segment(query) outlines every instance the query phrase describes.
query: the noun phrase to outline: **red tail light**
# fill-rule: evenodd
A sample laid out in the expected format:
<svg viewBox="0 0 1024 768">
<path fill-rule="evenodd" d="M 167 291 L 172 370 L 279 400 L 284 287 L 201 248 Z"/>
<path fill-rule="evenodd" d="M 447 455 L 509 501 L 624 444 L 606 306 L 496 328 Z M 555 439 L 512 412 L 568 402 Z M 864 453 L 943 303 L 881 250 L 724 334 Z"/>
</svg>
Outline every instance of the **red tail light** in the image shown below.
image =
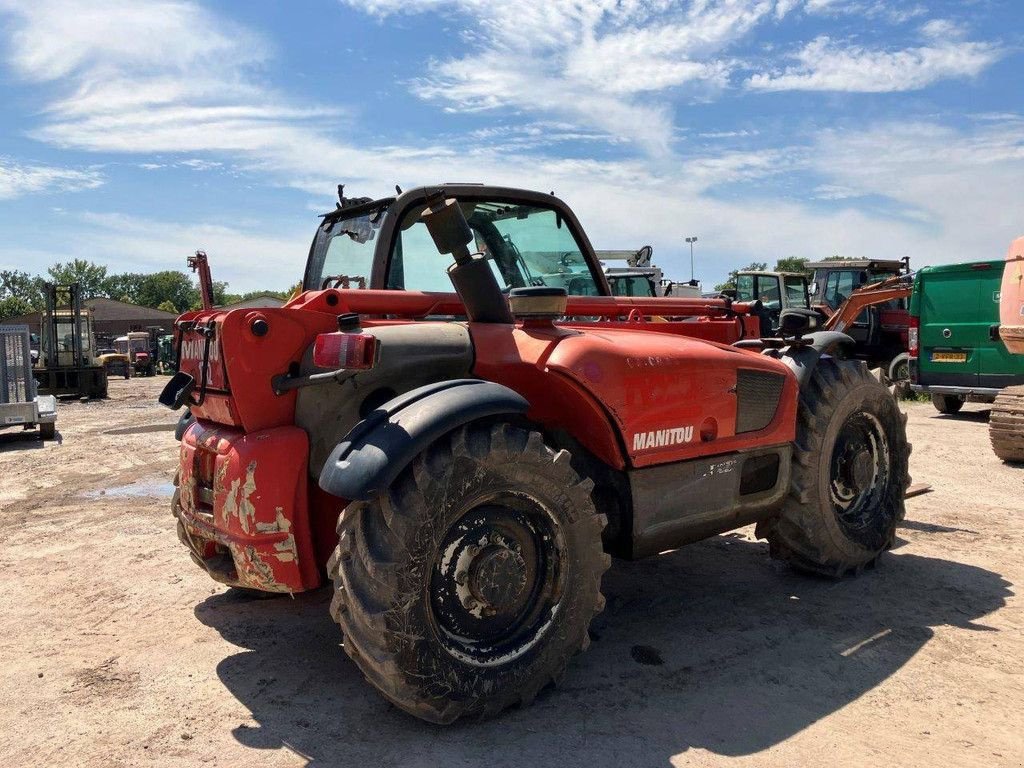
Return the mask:
<svg viewBox="0 0 1024 768">
<path fill-rule="evenodd" d="M 369 334 L 336 332 L 317 335 L 314 343 L 313 362 L 318 368 L 333 369 L 370 369 L 376 364 L 378 346 L 376 337 Z"/>
<path fill-rule="evenodd" d="M 917 358 L 919 355 L 919 318 L 911 315 L 908 330 L 908 349 L 910 357 Z"/>
</svg>

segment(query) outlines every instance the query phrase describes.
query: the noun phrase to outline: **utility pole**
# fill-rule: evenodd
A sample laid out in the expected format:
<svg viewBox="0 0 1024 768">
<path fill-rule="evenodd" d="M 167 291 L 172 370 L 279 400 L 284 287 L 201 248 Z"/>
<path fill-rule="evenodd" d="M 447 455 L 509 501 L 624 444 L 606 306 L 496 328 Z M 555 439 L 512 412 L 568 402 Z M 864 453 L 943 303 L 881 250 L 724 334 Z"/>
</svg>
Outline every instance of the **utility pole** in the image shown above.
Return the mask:
<svg viewBox="0 0 1024 768">
<path fill-rule="evenodd" d="M 694 245 L 698 240 L 698 236 L 693 236 L 691 237 L 686 237 L 685 242 L 689 244 L 690 248 L 691 264 L 691 285 L 695 279 L 694 268 Z"/>
</svg>

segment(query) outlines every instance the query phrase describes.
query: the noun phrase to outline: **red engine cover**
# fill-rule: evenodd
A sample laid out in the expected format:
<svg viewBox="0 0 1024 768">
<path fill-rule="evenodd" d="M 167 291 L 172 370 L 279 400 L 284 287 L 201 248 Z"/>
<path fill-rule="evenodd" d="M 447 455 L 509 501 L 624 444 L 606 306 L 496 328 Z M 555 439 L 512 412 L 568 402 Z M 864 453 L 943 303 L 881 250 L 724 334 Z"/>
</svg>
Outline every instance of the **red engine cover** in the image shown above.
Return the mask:
<svg viewBox="0 0 1024 768">
<path fill-rule="evenodd" d="M 508 385 L 531 401 L 530 417 L 548 427 L 566 429 L 596 455 L 613 466 L 649 466 L 758 446 L 786 443 L 794 439 L 798 389 L 796 379 L 784 363 L 762 355 L 725 346 L 664 334 L 619 330 L 592 330 L 585 333 L 553 328 L 520 328 L 511 331 L 506 327 L 472 323 L 471 328 L 477 355 L 475 371 L 480 377 Z M 737 373 L 741 368 L 783 375 L 785 381 L 773 420 L 762 430 L 737 435 Z"/>
</svg>

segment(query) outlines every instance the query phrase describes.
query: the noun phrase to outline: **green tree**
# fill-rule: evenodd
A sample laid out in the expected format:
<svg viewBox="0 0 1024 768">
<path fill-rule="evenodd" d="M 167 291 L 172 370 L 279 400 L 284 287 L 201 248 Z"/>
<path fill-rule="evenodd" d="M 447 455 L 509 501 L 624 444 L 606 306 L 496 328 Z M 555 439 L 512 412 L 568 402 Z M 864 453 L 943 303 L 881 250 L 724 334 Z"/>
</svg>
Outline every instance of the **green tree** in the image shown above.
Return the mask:
<svg viewBox="0 0 1024 768">
<path fill-rule="evenodd" d="M 735 289 L 738 272 L 759 271 L 765 271 L 769 268 L 766 262 L 753 262 L 742 268 L 730 271 L 728 278 L 726 282 L 715 286 L 715 291 L 730 290 Z"/>
<path fill-rule="evenodd" d="M 104 294 L 109 298 L 130 303 L 140 304 L 140 295 L 141 287 L 148 276 L 142 273 L 120 273 L 109 275 L 104 282 Z"/>
<path fill-rule="evenodd" d="M 30 313 L 36 310 L 24 299 L 20 297 L 9 297 L 0 298 L 0 320 Z"/>
<path fill-rule="evenodd" d="M 44 281 L 37 276 L 33 276 L 26 272 L 15 270 L 0 270 L 0 301 L 4 302 L 4 309 L 0 313 L 0 317 L 8 317 L 43 309 L 45 304 Z"/>
<path fill-rule="evenodd" d="M 80 285 L 82 298 L 89 298 L 107 295 L 105 288 L 107 276 L 107 270 L 105 266 L 81 259 L 76 259 L 66 263 L 59 262 L 49 267 L 48 272 L 52 282 L 60 284 L 72 284 L 76 283 Z"/>
<path fill-rule="evenodd" d="M 165 300 L 156 308 L 162 311 L 174 313 L 177 313 L 178 311 L 174 304 L 170 300 Z"/>
<path fill-rule="evenodd" d="M 199 302 L 198 291 L 191 279 L 186 273 L 174 270 L 167 270 L 146 275 L 139 288 L 139 304 L 156 308 L 165 302 L 169 302 L 177 312 L 184 312 Z"/>
<path fill-rule="evenodd" d="M 813 274 L 813 270 L 808 270 L 806 266 L 808 259 L 800 257 L 791 256 L 778 259 L 775 266 L 774 271 L 781 272 L 803 273 L 809 280 Z"/>
</svg>

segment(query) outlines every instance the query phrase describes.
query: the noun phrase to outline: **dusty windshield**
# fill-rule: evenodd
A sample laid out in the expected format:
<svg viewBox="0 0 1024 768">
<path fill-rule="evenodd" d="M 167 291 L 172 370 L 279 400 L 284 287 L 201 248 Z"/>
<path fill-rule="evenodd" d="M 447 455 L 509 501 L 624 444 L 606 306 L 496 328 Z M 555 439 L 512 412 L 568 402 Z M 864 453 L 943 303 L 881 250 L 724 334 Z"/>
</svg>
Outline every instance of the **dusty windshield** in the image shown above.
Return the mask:
<svg viewBox="0 0 1024 768">
<path fill-rule="evenodd" d="M 368 288 L 370 280 L 377 238 L 387 207 L 385 203 L 381 208 L 356 217 L 325 223 L 318 232 L 307 288 L 323 288 L 331 286 L 341 288 Z"/>
<path fill-rule="evenodd" d="M 500 285 L 505 289 L 534 286 L 562 287 L 571 295 L 597 295 L 598 288 L 580 246 L 569 227 L 556 210 L 540 206 L 494 201 L 465 201 L 460 203 L 475 239 L 469 246 L 488 257 Z M 387 288 L 434 291 L 451 291 L 451 286 L 445 271 L 452 258 L 437 252 L 417 209 L 410 210 L 404 217 L 388 263 Z"/>
</svg>

